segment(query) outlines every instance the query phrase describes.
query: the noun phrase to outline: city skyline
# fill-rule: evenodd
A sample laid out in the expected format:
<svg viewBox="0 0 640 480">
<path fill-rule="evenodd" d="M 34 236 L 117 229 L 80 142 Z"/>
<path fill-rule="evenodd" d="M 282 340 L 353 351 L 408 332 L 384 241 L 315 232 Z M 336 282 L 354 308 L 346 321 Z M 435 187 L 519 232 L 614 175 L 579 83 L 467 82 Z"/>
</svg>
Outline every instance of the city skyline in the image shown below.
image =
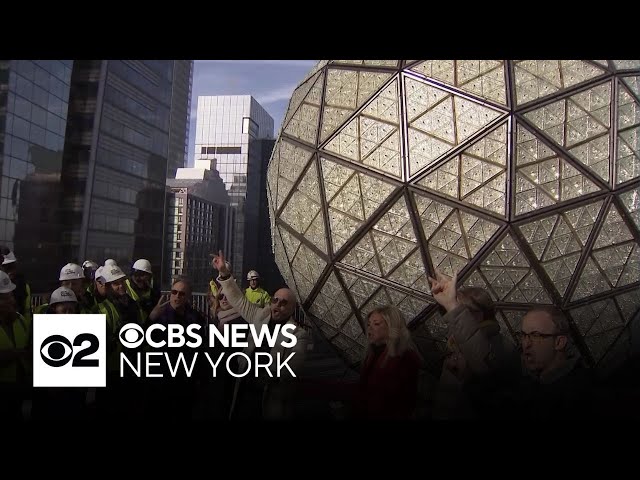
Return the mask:
<svg viewBox="0 0 640 480">
<path fill-rule="evenodd" d="M 274 119 L 274 135 L 278 134 L 289 101 L 294 90 L 305 76 L 316 64 L 318 60 L 196 60 L 194 70 L 191 105 L 187 166 L 193 166 L 194 158 L 196 115 L 198 96 L 239 95 L 252 95 Z"/>
</svg>

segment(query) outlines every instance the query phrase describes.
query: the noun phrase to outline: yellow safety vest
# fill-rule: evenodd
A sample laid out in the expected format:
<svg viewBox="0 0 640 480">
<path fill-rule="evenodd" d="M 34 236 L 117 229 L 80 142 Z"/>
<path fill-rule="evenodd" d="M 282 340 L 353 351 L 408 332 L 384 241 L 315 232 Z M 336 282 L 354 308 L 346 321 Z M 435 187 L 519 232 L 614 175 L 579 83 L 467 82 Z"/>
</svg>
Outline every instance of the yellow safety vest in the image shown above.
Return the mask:
<svg viewBox="0 0 640 480">
<path fill-rule="evenodd" d="M 31 290 L 29 284 L 25 284 L 26 296 L 24 306 L 24 314 L 25 320 L 27 320 L 30 325 L 32 317 L 31 294 Z"/>
<path fill-rule="evenodd" d="M 11 339 L 3 327 L 0 327 L 0 350 L 23 349 L 27 348 L 29 344 L 30 334 L 30 321 L 17 312 L 17 316 L 12 325 L 14 340 Z M 18 361 L 20 361 L 27 376 L 31 375 L 32 360 L 30 355 L 17 360 L 12 360 L 7 363 L 0 364 L 0 382 L 16 382 L 18 374 Z"/>
<path fill-rule="evenodd" d="M 212 293 L 216 298 L 218 294 L 218 289 L 216 284 L 214 280 L 211 280 L 210 283 L 210 288 Z"/>
<path fill-rule="evenodd" d="M 142 316 L 142 324 L 146 323 L 148 319 L 148 315 L 146 311 L 141 307 L 140 303 L 140 299 L 144 299 L 149 300 L 151 297 L 151 288 L 139 295 L 135 289 L 131 284 L 130 279 L 126 279 L 125 281 L 128 294 L 138 305 Z"/>
<path fill-rule="evenodd" d="M 122 350 L 122 346 L 118 338 L 119 332 L 122 326 L 122 321 L 119 312 L 115 306 L 110 300 L 106 300 L 98 304 L 99 313 L 106 314 L 107 326 L 107 371 L 111 372 L 115 372 L 119 371 L 119 355 Z M 136 305 L 138 314 L 138 323 L 142 325 L 144 315 L 140 307 Z"/>
<path fill-rule="evenodd" d="M 260 287 L 254 290 L 249 287 L 245 291 L 245 297 L 252 303 L 256 304 L 262 308 L 269 304 L 271 300 L 270 296 L 264 289 Z"/>
<path fill-rule="evenodd" d="M 111 372 L 119 370 L 119 354 L 122 348 L 118 338 L 118 334 L 121 327 L 120 316 L 118 311 L 111 301 L 107 299 L 102 302 L 98 303 L 98 313 L 105 314 L 107 326 L 107 371 Z"/>
</svg>

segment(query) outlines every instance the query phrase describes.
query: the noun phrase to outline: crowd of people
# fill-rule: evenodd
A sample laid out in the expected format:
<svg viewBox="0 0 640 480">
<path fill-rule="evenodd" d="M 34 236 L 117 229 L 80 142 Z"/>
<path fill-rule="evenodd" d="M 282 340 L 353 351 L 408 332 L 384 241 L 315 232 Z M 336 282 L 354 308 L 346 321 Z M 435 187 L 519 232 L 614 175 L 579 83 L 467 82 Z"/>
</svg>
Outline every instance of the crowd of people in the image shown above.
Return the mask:
<svg viewBox="0 0 640 480">
<path fill-rule="evenodd" d="M 187 277 L 174 279 L 170 292 L 163 296 L 153 278 L 151 263 L 144 259 L 135 260 L 128 275 L 110 258 L 101 265 L 87 260 L 82 266 L 70 263 L 61 268 L 58 288 L 50 294 L 49 301 L 32 311 L 30 287 L 19 271 L 16 255 L 8 249 L 2 249 L 0 279 L 0 408 L 17 420 L 59 417 L 110 419 L 158 417 L 176 421 L 200 420 L 275 420 L 296 419 L 299 402 L 309 398 L 346 404 L 349 419 L 468 419 L 513 418 L 546 419 L 628 415 L 638 417 L 635 406 L 640 398 L 636 358 L 604 382 L 596 377 L 572 346 L 568 320 L 558 308 L 536 306 L 523 317 L 517 345 L 507 339 L 497 320 L 493 301 L 485 290 L 473 287 L 457 288 L 457 280 L 436 272 L 435 278 L 429 277 L 433 297 L 442 308 L 447 326 L 447 354 L 442 358 L 440 376 L 429 391 L 427 414 L 418 415 L 419 384 L 424 364 L 423 353 L 415 346 L 401 311 L 391 304 L 366 313 L 366 331 L 368 342 L 357 381 L 304 378 L 305 357 L 313 341 L 309 329 L 295 323 L 296 295 L 290 288 L 280 288 L 271 297 L 260 285 L 260 276 L 254 269 L 247 274 L 248 287 L 242 291 L 221 251 L 212 258 L 212 266 L 216 271 L 208 293 L 208 312 L 200 312 L 191 305 L 192 287 Z M 246 371 L 246 362 L 260 353 L 280 354 L 283 358 L 295 352 L 289 365 L 297 375 L 270 376 L 265 368 L 258 376 L 235 376 L 224 369 L 214 378 L 210 370 L 198 368 L 191 377 L 166 375 L 161 380 L 120 375 L 120 327 L 132 322 L 145 328 L 157 324 L 202 325 L 204 332 L 235 324 L 249 324 L 275 330 L 277 325 L 292 325 L 297 342 L 288 349 L 279 336 L 273 347 L 254 344 L 251 335 L 245 348 L 210 346 L 206 337 L 200 350 L 209 350 L 213 359 L 220 354 L 245 353 L 232 358 L 231 372 Z M 107 388 L 31 388 L 32 314 L 103 313 L 107 321 Z M 171 358 L 194 355 L 198 350 L 184 348 L 167 350 Z"/>
</svg>

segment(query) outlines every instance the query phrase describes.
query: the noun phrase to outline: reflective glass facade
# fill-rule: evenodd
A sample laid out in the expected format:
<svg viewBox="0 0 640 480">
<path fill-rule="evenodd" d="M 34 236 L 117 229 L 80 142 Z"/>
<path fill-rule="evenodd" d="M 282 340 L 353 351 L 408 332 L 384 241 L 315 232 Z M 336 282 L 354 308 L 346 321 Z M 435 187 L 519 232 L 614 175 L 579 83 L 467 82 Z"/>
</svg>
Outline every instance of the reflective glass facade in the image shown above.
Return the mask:
<svg viewBox="0 0 640 480">
<path fill-rule="evenodd" d="M 217 169 L 227 188 L 231 201 L 231 205 L 234 210 L 233 227 L 229 232 L 231 236 L 229 243 L 232 250 L 227 253 L 236 277 L 241 277 L 253 266 L 247 265 L 244 258 L 246 237 L 245 232 L 254 227 L 253 219 L 249 222 L 246 217 L 248 211 L 251 217 L 258 210 L 257 195 L 253 196 L 252 205 L 247 205 L 248 177 L 255 176 L 259 180 L 266 167 L 266 159 L 262 154 L 262 146 L 253 141 L 264 139 L 273 139 L 274 126 L 272 117 L 250 96 L 202 96 L 198 98 L 195 150 L 195 167 L 210 168 Z"/>
<path fill-rule="evenodd" d="M 5 60 L 0 63 L 0 243 L 14 250 L 18 258 L 20 267 L 26 274 L 53 270 L 61 267 L 55 259 L 60 257 L 61 236 L 65 220 L 62 211 L 64 197 L 62 180 L 63 158 L 73 60 Z M 35 285 L 43 284 L 36 279 Z"/>
<path fill-rule="evenodd" d="M 79 263 L 88 258 L 100 262 L 111 256 L 126 270 L 137 257 L 149 258 L 158 277 L 161 269 L 166 171 L 184 166 L 192 61 L 156 60 L 80 60 L 36 62 L 11 61 L 8 66 L 6 125 L 0 132 L 4 137 L 2 196 L 10 202 L 19 215 L 13 214 L 12 221 L 0 225 L 0 241 L 14 248 L 24 271 L 35 290 L 46 291 L 55 286 L 60 266 L 72 261 Z M 22 180 L 18 188 L 15 180 Z"/>
</svg>

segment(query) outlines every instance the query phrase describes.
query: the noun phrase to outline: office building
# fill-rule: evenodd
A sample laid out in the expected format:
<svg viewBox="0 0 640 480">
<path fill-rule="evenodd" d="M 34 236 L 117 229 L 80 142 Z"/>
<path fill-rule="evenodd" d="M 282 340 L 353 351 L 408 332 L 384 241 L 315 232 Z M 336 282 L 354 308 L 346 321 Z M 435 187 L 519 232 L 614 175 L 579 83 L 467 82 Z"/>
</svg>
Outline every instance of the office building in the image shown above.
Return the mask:
<svg viewBox="0 0 640 480">
<path fill-rule="evenodd" d="M 198 100 L 194 167 L 218 169 L 228 191 L 233 212 L 233 228 L 228 231 L 227 242 L 232 248 L 226 253 L 232 265 L 234 276 L 244 279 L 248 270 L 257 269 L 258 259 L 266 259 L 273 258 L 270 247 L 259 235 L 260 225 L 268 225 L 269 220 L 264 209 L 266 182 L 266 170 L 273 146 L 274 126 L 273 119 L 255 99 L 248 95 L 240 96 L 199 96 Z"/>
<path fill-rule="evenodd" d="M 164 275 L 162 281 L 163 289 L 169 289 L 172 279 L 185 275 L 192 281 L 194 292 L 205 292 L 213 273 L 209 254 L 228 247 L 225 244 L 227 224 L 231 221 L 229 217 L 229 197 L 222 180 L 216 170 L 199 168 L 179 168 L 174 179 L 167 179 L 168 194 L 168 202 L 166 229 Z"/>
<path fill-rule="evenodd" d="M 0 242 L 15 250 L 21 266 L 35 291 L 46 291 L 55 287 L 61 266 L 69 262 L 81 262 L 88 258 L 100 262 L 110 257 L 127 269 L 136 258 L 147 257 L 160 277 L 166 175 L 185 165 L 190 91 L 193 61 L 180 60 L 57 60 L 35 61 L 11 60 L 0 62 L 0 140 L 2 144 L 2 177 L 0 181 Z"/>
</svg>

